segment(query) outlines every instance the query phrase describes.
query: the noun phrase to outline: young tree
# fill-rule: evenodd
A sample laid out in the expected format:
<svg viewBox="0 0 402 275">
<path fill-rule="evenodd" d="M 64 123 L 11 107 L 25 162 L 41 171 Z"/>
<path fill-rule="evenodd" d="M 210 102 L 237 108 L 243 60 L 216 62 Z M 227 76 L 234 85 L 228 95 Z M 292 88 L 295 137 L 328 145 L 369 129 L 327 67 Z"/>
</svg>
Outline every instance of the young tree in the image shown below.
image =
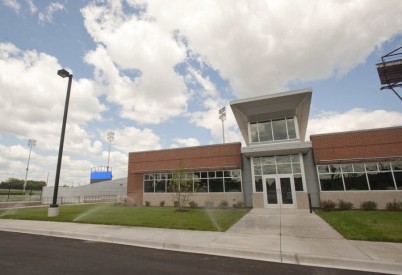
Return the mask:
<svg viewBox="0 0 402 275">
<path fill-rule="evenodd" d="M 193 173 L 185 172 L 185 165 L 182 163 L 180 163 L 179 168 L 173 172 L 168 184 L 168 188 L 170 192 L 174 192 L 172 197 L 174 206 L 177 207 L 179 211 L 182 211 L 184 207 L 187 207 L 191 197 L 192 197 L 194 192 L 197 190 L 197 186 L 193 182 Z"/>
</svg>

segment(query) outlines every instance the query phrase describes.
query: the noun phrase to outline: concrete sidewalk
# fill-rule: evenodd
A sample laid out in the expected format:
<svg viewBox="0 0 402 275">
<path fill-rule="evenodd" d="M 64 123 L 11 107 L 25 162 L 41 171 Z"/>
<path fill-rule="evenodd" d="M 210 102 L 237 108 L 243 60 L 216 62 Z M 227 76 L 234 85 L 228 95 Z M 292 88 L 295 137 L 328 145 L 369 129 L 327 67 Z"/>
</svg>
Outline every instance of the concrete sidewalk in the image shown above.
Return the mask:
<svg viewBox="0 0 402 275">
<path fill-rule="evenodd" d="M 161 249 L 226 256 L 277 262 L 339 268 L 398 274 L 402 274 L 402 243 L 387 243 L 356 241 L 350 241 L 345 239 L 318 216 L 305 210 L 293 209 L 253 209 L 226 232 L 212 232 L 151 228 L 68 223 L 16 220 L 0 220 L 0 230 L 7 231 L 26 233 L 113 243 Z"/>
</svg>

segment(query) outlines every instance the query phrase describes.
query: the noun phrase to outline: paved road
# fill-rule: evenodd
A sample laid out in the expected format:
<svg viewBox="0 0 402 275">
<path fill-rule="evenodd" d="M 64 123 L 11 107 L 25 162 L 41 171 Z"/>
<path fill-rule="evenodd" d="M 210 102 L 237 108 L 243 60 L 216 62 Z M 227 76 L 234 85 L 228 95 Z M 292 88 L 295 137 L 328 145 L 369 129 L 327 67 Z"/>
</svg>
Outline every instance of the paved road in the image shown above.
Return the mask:
<svg viewBox="0 0 402 275">
<path fill-rule="evenodd" d="M 193 275 L 200 274 L 323 274 L 370 274 L 365 272 L 302 266 L 232 258 L 161 250 L 78 240 L 0 231 L 0 274 L 4 275 L 11 274 L 98 274 L 189 274 Z"/>
</svg>

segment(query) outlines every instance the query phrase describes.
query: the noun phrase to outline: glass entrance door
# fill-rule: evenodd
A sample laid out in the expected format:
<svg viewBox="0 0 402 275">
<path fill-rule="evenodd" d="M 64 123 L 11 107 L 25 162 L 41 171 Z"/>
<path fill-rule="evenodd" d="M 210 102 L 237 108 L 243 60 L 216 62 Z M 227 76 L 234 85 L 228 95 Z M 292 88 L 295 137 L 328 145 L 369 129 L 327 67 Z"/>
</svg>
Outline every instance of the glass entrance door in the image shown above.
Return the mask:
<svg viewBox="0 0 402 275">
<path fill-rule="evenodd" d="M 279 207 L 288 208 L 292 208 L 296 207 L 295 199 L 295 195 L 293 177 L 290 175 L 277 175 L 273 176 L 268 176 L 264 177 L 264 181 L 263 187 L 265 196 L 264 197 L 264 203 L 267 208 L 274 208 Z"/>
</svg>

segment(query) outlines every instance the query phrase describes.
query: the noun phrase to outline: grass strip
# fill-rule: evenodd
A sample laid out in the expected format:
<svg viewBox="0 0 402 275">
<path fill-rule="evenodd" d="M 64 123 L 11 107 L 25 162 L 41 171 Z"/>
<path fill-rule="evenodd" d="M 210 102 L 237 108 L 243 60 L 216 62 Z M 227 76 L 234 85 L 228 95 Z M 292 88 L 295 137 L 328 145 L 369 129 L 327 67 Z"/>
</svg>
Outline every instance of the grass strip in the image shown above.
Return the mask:
<svg viewBox="0 0 402 275">
<path fill-rule="evenodd" d="M 60 215 L 56 217 L 47 217 L 48 207 L 24 208 L 0 210 L 0 219 L 15 219 L 64 222 L 71 222 L 99 224 L 150 227 L 210 231 L 225 231 L 229 228 L 249 211 L 248 209 L 218 209 L 190 208 L 183 212 L 179 212 L 176 208 L 170 207 L 129 207 L 120 205 L 108 204 L 89 204 L 85 205 L 64 205 L 60 206 Z"/>
<path fill-rule="evenodd" d="M 356 240 L 372 241 L 391 242 L 402 242 L 402 212 L 384 211 L 366 211 L 360 210 L 338 211 L 332 211 L 328 212 L 318 210 L 316 213 L 347 239 Z"/>
</svg>

